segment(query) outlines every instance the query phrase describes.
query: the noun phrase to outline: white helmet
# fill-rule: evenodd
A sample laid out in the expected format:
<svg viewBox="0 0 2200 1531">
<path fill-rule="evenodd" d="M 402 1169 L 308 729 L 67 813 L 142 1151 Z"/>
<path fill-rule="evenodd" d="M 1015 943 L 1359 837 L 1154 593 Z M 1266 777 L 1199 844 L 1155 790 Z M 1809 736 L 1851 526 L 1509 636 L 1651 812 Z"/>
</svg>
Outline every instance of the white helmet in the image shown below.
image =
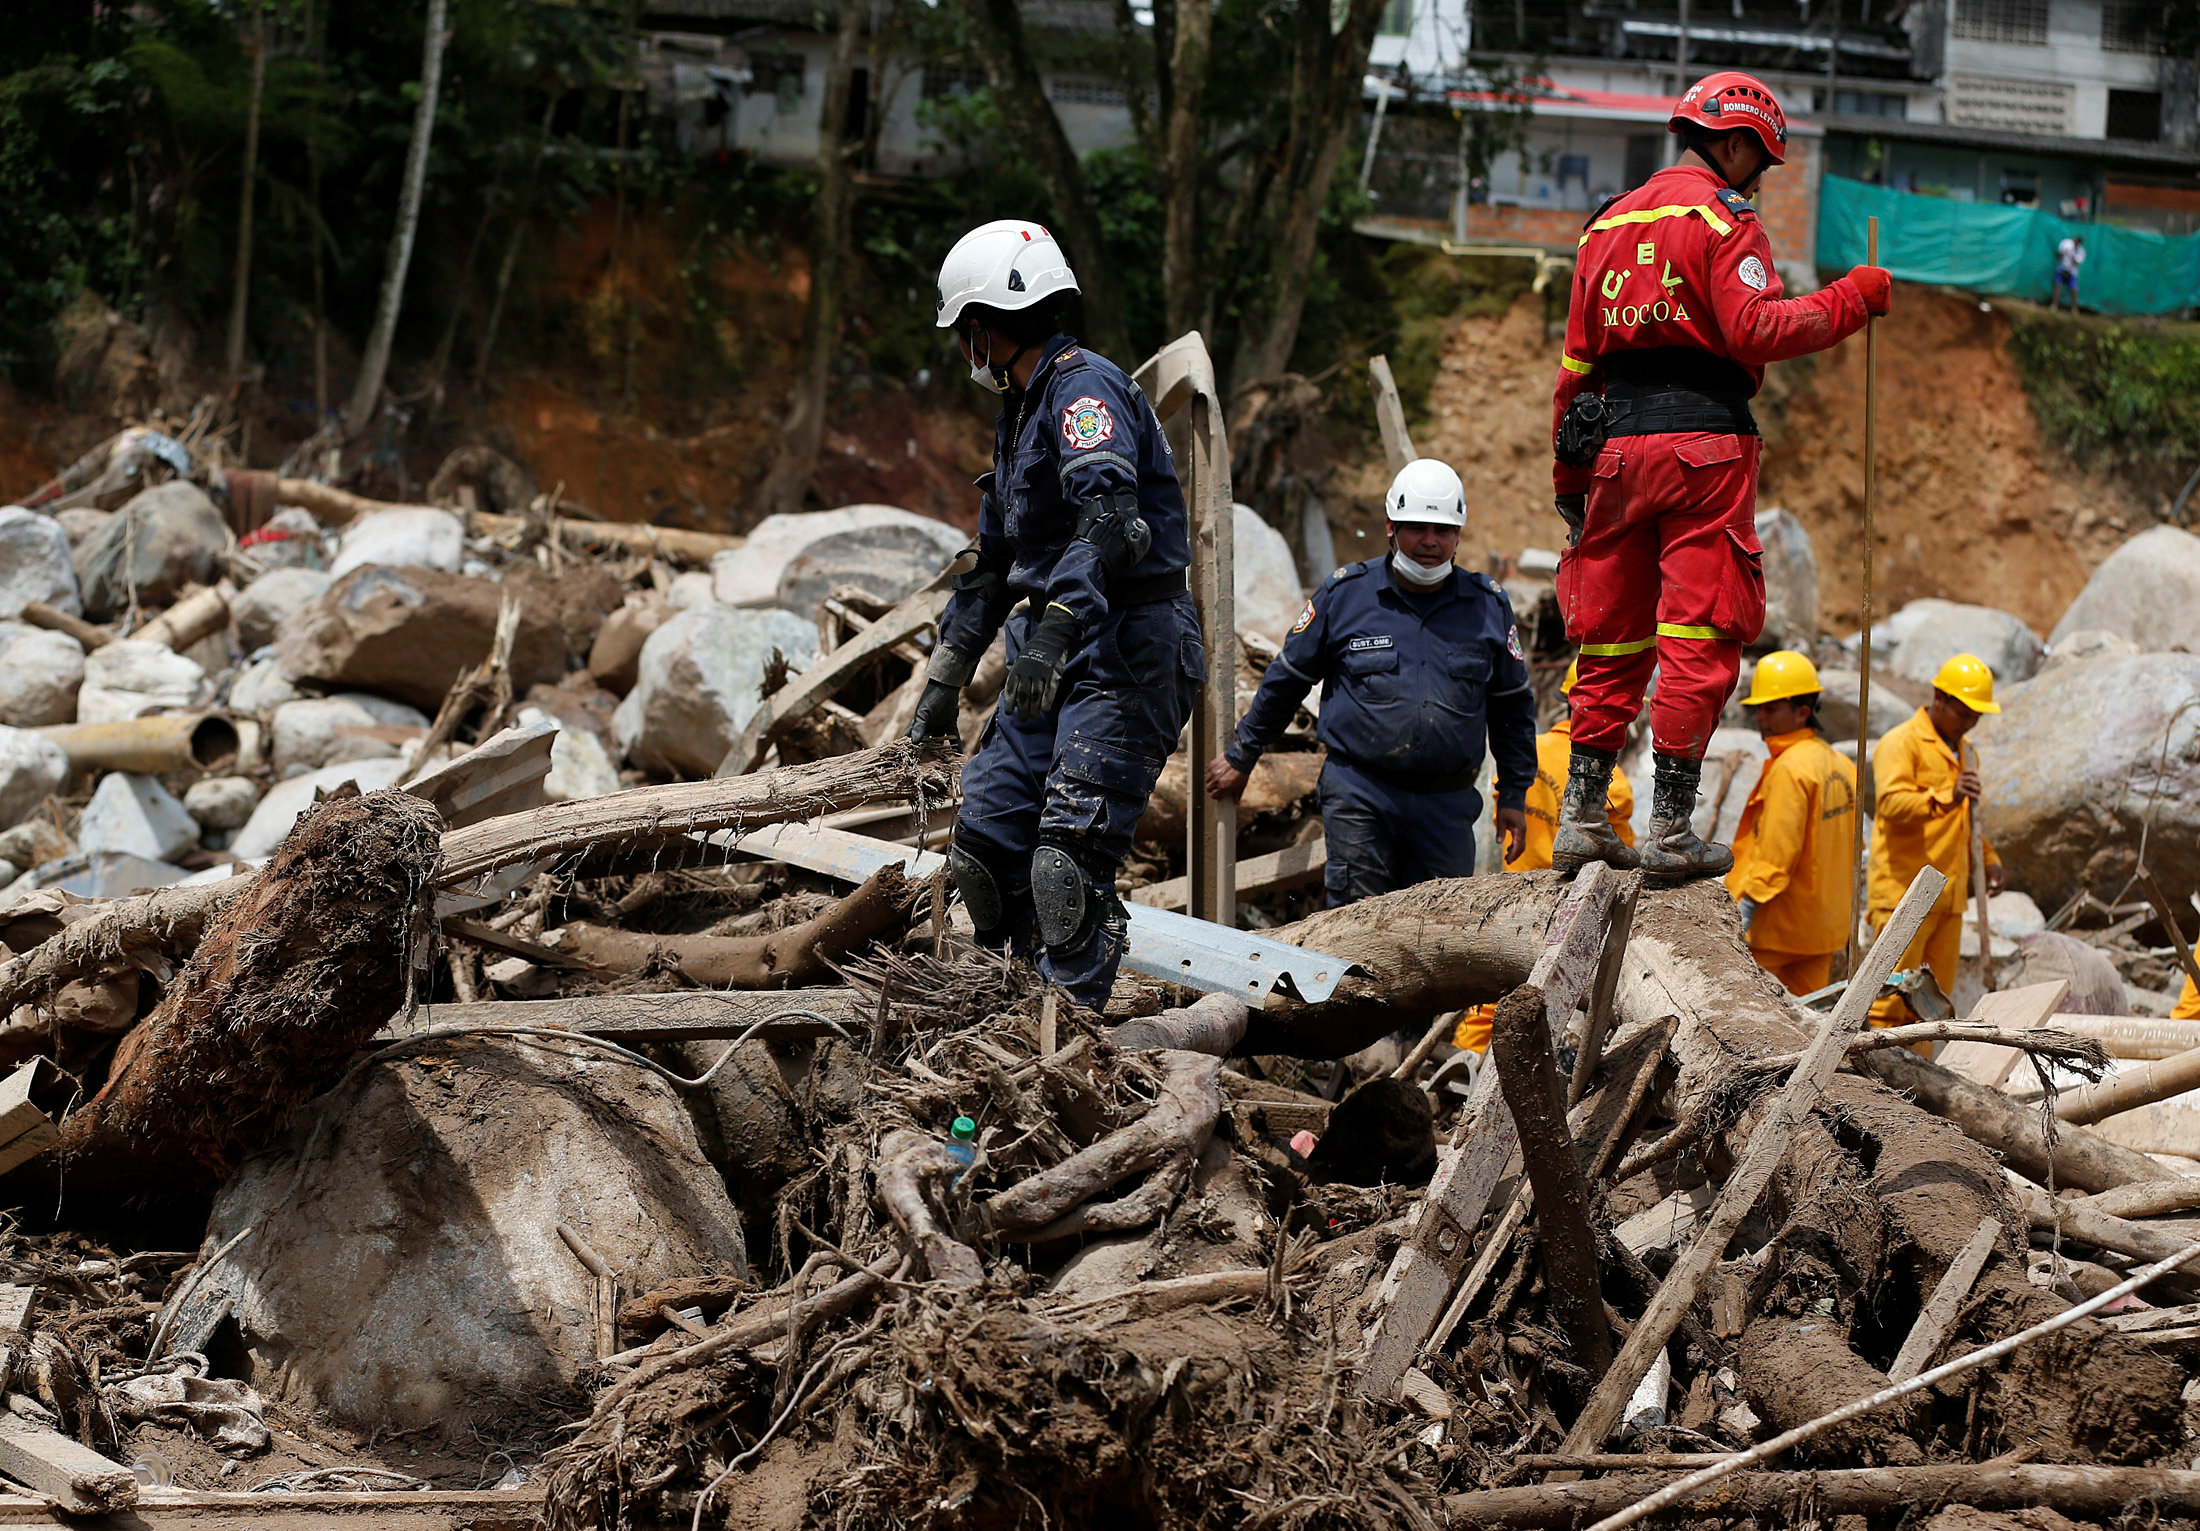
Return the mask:
<svg viewBox="0 0 2200 1531">
<path fill-rule="evenodd" d="M 1423 523 L 1463 528 L 1466 514 L 1463 483 L 1459 475 L 1443 461 L 1424 457 L 1408 463 L 1395 476 L 1385 498 L 1386 518 L 1394 523 Z"/>
<path fill-rule="evenodd" d="M 999 220 L 982 226 L 963 236 L 949 252 L 940 271 L 937 328 L 951 327 L 968 304 L 977 303 L 1008 312 L 1023 309 L 1053 295 L 1080 291 L 1055 237 L 1039 224 L 1015 220 Z"/>
</svg>

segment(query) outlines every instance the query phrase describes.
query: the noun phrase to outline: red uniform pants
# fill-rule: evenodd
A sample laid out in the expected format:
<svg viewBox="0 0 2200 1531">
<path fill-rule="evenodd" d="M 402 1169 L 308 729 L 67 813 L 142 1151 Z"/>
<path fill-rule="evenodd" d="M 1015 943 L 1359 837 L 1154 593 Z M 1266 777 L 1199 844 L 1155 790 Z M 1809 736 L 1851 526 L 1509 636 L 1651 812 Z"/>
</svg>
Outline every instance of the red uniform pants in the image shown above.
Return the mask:
<svg viewBox="0 0 2200 1531">
<path fill-rule="evenodd" d="M 1653 748 L 1661 753 L 1700 760 L 1736 683 L 1743 644 L 1759 636 L 1766 615 L 1762 552 L 1753 523 L 1761 438 L 1728 434 L 1680 433 L 1614 438 L 1596 460 L 1582 536 L 1562 555 L 1556 590 L 1569 637 L 1579 645 L 1578 681 L 1571 695 L 1573 743 L 1617 752 L 1639 710 L 1654 668 L 1658 676 L 1651 716 Z"/>
</svg>

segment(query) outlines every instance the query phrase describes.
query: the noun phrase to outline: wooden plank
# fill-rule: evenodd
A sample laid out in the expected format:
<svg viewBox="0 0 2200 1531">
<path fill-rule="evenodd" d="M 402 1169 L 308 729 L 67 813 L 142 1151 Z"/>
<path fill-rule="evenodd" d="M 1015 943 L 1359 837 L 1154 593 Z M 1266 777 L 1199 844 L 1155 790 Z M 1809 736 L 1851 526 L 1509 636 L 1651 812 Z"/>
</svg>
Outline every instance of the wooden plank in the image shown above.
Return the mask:
<svg viewBox="0 0 2200 1531">
<path fill-rule="evenodd" d="M 926 587 L 907 598 L 849 641 L 838 645 L 761 703 L 713 773 L 719 777 L 742 776 L 754 770 L 768 748 L 769 737 L 776 728 L 814 712 L 878 657 L 938 622 L 951 593 L 949 571 L 944 571 Z"/>
<path fill-rule="evenodd" d="M 14 1284 L 0 1285 L 0 1332 L 25 1330 L 38 1291 L 37 1286 Z"/>
<path fill-rule="evenodd" d="M 1719 1262 L 1743 1220 L 1767 1187 L 1795 1132 L 1817 1104 L 1834 1072 L 1846 1058 L 1848 1040 L 1864 1024 L 1870 1006 L 1947 881 L 1936 869 L 1921 868 L 1832 1012 L 1826 1016 L 1774 1108 L 1751 1135 L 1740 1162 L 1722 1189 L 1711 1216 L 1672 1269 L 1567 1436 L 1563 1450 L 1578 1453 L 1599 1450 L 1621 1418 L 1629 1398 L 1695 1302 L 1702 1281 Z"/>
<path fill-rule="evenodd" d="M 130 1469 L 87 1448 L 71 1438 L 11 1414 L 0 1414 L 0 1472 L 52 1500 L 60 1509 L 79 1514 L 106 1514 L 125 1510 L 138 1502 L 139 1484 Z"/>
<path fill-rule="evenodd" d="M 1602 1060 L 1622 968 L 1641 891 L 1642 875 L 1638 872 L 1623 874 L 1588 1002 L 1583 1038 L 1568 1089 L 1568 1105 L 1579 1103 Z M 1553 1015 L 1554 1024 L 1563 1025 L 1564 1018 Z"/>
<path fill-rule="evenodd" d="M 35 1058 L 17 1067 L 0 1085 L 0 1174 L 5 1172 L 54 1147 L 59 1141 L 58 1129 L 48 1115 L 33 1102 L 32 1090 L 54 1066 L 42 1058 Z"/>
<path fill-rule="evenodd" d="M 871 1013 L 851 988 L 825 987 L 782 991 L 686 991 L 658 994 L 623 994 L 421 1007 L 410 1024 L 393 1021 L 373 1038 L 371 1047 L 430 1030 L 451 1027 L 533 1026 L 576 1031 L 624 1043 L 730 1040 L 760 1021 L 767 1023 L 756 1037 L 770 1041 L 792 1041 L 838 1035 L 832 1020 L 865 1037 Z M 811 1011 L 827 1020 L 798 1016 L 770 1019 L 793 1010 Z"/>
<path fill-rule="evenodd" d="M 566 970 L 596 971 L 596 966 L 573 955 L 511 935 L 483 922 L 452 915 L 441 922 L 442 929 L 447 934 L 510 956 L 516 956 L 539 965 Z"/>
<path fill-rule="evenodd" d="M 2068 980 L 2059 979 L 1983 995 L 1968 1020 L 2015 1030 L 2035 1029 L 2047 1024 L 2068 990 Z M 2020 1050 L 1984 1043 L 1959 1041 L 1948 1044 L 1934 1061 L 1991 1088 L 2001 1088 L 2024 1055 Z"/>
<path fill-rule="evenodd" d="M 1962 1305 L 2003 1231 L 2000 1222 L 1986 1217 L 1948 1267 L 1912 1327 L 1888 1374 L 1890 1382 L 1901 1383 L 1921 1373 L 1952 1329 Z"/>
<path fill-rule="evenodd" d="M 1394 1401 L 1399 1382 L 1440 1320 L 1473 1246 L 1473 1232 L 1517 1147 L 1517 1134 L 1494 1068 L 1484 1067 L 1462 1112 L 1455 1150 L 1443 1159 L 1420 1206 L 1412 1235 L 1398 1250 L 1377 1294 L 1378 1315 L 1370 1332 L 1358 1382 L 1363 1396 L 1384 1403 Z M 1582 870 L 1555 914 L 1528 982 L 1543 990 L 1551 1015 L 1568 1015 L 1593 981 L 1601 952 L 1605 919 L 1617 890 L 1618 875 L 1598 862 Z"/>
<path fill-rule="evenodd" d="M 1236 869 L 1236 889 L 1240 899 L 1321 879 L 1326 865 L 1326 839 L 1318 837 L 1308 842 L 1239 862 Z M 1181 911 L 1189 905 L 1189 878 L 1178 877 L 1129 891 L 1126 900 L 1146 906 Z"/>
<path fill-rule="evenodd" d="M 1401 400 L 1386 355 L 1378 355 L 1370 359 L 1370 379 L 1379 431 L 1386 459 L 1386 471 L 1392 476 L 1418 457 L 1408 431 Z"/>
<path fill-rule="evenodd" d="M 551 751 L 559 724 L 547 716 L 530 725 L 508 727 L 460 756 L 406 784 L 404 791 L 435 804 L 449 830 L 536 807 L 545 802 L 543 783 L 551 767 Z"/>
</svg>

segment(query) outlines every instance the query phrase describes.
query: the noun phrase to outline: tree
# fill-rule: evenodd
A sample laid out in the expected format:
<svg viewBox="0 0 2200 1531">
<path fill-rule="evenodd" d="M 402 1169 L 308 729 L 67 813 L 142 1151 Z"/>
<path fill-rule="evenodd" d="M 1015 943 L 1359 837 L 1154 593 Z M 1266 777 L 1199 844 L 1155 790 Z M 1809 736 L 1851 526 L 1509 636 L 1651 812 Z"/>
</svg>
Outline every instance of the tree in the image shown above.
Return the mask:
<svg viewBox="0 0 2200 1531">
<path fill-rule="evenodd" d="M 346 428 L 354 436 L 364 431 L 373 415 L 386 373 L 416 232 L 427 171 L 428 152 L 435 122 L 444 50 L 447 40 L 447 0 L 428 0 L 418 101 L 403 174 L 396 223 L 391 238 L 375 314 L 347 412 Z"/>
<path fill-rule="evenodd" d="M 268 35 L 265 2 L 254 6 L 253 65 L 248 103 L 234 268 L 234 282 L 225 353 L 225 373 L 232 381 L 242 372 L 251 266 L 254 207 L 262 105 L 265 93 Z"/>
</svg>

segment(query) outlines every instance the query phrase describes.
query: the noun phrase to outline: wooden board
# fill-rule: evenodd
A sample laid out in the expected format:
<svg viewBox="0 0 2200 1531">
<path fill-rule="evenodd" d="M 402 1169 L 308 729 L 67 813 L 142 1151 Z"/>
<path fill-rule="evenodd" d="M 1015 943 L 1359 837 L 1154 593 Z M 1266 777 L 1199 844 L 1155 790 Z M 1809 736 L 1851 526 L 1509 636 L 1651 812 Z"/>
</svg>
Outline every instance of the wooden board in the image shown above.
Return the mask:
<svg viewBox="0 0 2200 1531">
<path fill-rule="evenodd" d="M 547 716 L 530 725 L 506 728 L 462 755 L 405 785 L 404 791 L 435 804 L 449 830 L 538 806 L 545 802 L 543 784 L 551 767 L 551 751 L 559 725 Z"/>
<path fill-rule="evenodd" d="M 1311 841 L 1236 863 L 1237 893 L 1241 899 L 1318 880 L 1323 876 L 1326 865 L 1326 839 L 1318 837 Z M 1126 895 L 1127 901 L 1151 907 L 1181 911 L 1187 908 L 1189 899 L 1189 878 L 1179 877 L 1135 889 Z"/>
<path fill-rule="evenodd" d="M 54 1147 L 59 1141 L 58 1128 L 30 1097 L 43 1071 L 51 1073 L 52 1065 L 42 1059 L 34 1059 L 17 1067 L 0 1085 L 0 1174 L 5 1172 Z"/>
<path fill-rule="evenodd" d="M 1378 355 L 1370 359 L 1370 381 L 1379 431 L 1386 458 L 1386 470 L 1392 476 L 1418 457 L 1408 431 L 1401 399 L 1386 355 Z"/>
<path fill-rule="evenodd" d="M 1921 1373 L 1947 1336 L 1981 1270 L 2003 1232 L 1999 1221 L 1986 1217 L 1948 1267 L 1912 1327 L 1888 1374 L 1890 1382 L 1901 1383 Z"/>
<path fill-rule="evenodd" d="M 2068 990 L 2068 980 L 2059 979 L 1983 995 L 1968 1019 L 1972 1023 L 1991 1025 L 2012 1030 L 2031 1030 L 2046 1025 Z M 1984 1043 L 1959 1041 L 1948 1044 L 1934 1061 L 1991 1088 L 2001 1088 L 2024 1056 L 2021 1050 Z"/>
<path fill-rule="evenodd" d="M 62 1509 L 76 1513 L 108 1513 L 129 1508 L 138 1500 L 139 1484 L 130 1469 L 83 1446 L 74 1439 L 11 1414 L 0 1414 L 0 1473 L 53 1500 Z"/>
<path fill-rule="evenodd" d="M 394 1022 L 375 1035 L 370 1047 L 443 1027 L 534 1026 L 578 1031 L 631 1045 L 643 1042 L 731 1040 L 756 1023 L 792 1010 L 809 1010 L 867 1037 L 871 1013 L 851 988 L 833 987 L 777 991 L 685 991 L 661 994 L 625 994 L 421 1007 L 410 1023 Z M 837 1035 L 834 1025 L 804 1015 L 773 1021 L 756 1035 L 763 1040 L 790 1041 Z"/>
</svg>

